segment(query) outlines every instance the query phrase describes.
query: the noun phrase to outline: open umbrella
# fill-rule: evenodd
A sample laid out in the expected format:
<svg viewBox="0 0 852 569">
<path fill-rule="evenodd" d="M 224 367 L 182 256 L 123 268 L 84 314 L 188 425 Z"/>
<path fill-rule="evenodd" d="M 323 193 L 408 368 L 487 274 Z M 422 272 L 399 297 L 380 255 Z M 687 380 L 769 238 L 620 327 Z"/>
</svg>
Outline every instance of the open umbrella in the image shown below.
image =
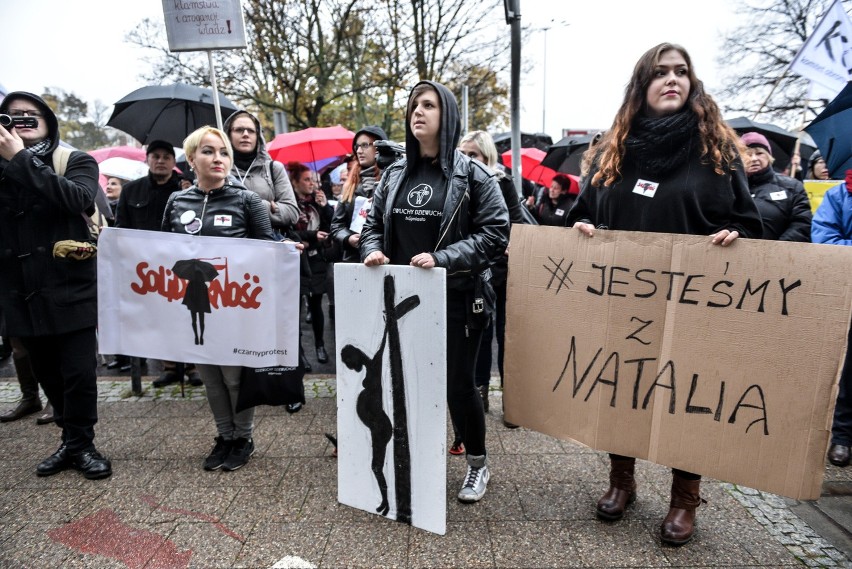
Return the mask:
<svg viewBox="0 0 852 569">
<path fill-rule="evenodd" d="M 530 133 L 520 132 L 521 148 L 537 148 L 545 152 L 553 143 L 551 137 L 544 133 Z M 505 132 L 492 137 L 499 155 L 511 149 L 511 132 Z"/>
<path fill-rule="evenodd" d="M 146 161 L 146 151 L 142 148 L 130 146 L 115 146 L 113 147 L 107 147 L 94 150 L 88 152 L 91 156 L 95 158 L 96 162 L 100 163 L 109 158 L 118 157 L 144 162 Z"/>
<path fill-rule="evenodd" d="M 805 129 L 813 138 L 820 150 L 832 179 L 844 179 L 846 170 L 852 168 L 852 81 L 848 84 Z"/>
<path fill-rule="evenodd" d="M 756 122 L 746 117 L 738 117 L 725 121 L 740 135 L 749 132 L 758 132 L 767 138 L 772 148 L 772 154 L 775 159 L 773 168 L 780 173 L 788 167 L 799 135 L 773 124 Z M 810 137 L 805 134 L 800 145 L 800 156 L 806 160 L 812 154 L 816 147 Z M 803 160 L 802 166 L 803 170 L 806 164 Z"/>
<path fill-rule="evenodd" d="M 542 165 L 541 162 L 546 155 L 545 152 L 536 148 L 521 148 L 521 169 L 523 178 L 546 187 L 550 186 L 553 179 L 559 172 Z M 579 193 L 578 177 L 572 175 L 568 175 L 572 180 L 569 193 L 575 194 Z M 508 168 L 512 167 L 511 149 L 501 154 L 504 164 Z"/>
<path fill-rule="evenodd" d="M 352 153 L 352 142 L 355 134 L 342 126 L 338 125 L 330 127 L 314 127 L 278 135 L 268 144 L 267 149 L 273 159 L 283 163 L 294 161 L 305 163 L 315 163 L 325 159 L 339 157 Z"/>
<path fill-rule="evenodd" d="M 144 144 L 157 140 L 166 140 L 174 146 L 181 146 L 185 137 L 197 128 L 207 125 L 215 126 L 217 122 L 212 94 L 211 90 L 184 84 L 146 86 L 132 92 L 117 102 L 107 125 L 121 130 L 129 134 Z M 227 117 L 238 109 L 236 105 L 219 93 L 219 103 L 223 117 Z"/>
<path fill-rule="evenodd" d="M 584 135 L 580 136 L 572 136 L 566 137 L 555 143 L 548 149 L 545 157 L 542 161 L 542 165 L 563 173 L 567 173 L 575 175 L 579 175 L 581 170 L 581 164 L 583 155 L 596 135 Z"/>
<path fill-rule="evenodd" d="M 100 174 L 106 177 L 114 177 L 129 181 L 138 179 L 147 176 L 149 168 L 146 162 L 122 157 L 112 157 L 104 160 L 98 164 Z"/>
</svg>

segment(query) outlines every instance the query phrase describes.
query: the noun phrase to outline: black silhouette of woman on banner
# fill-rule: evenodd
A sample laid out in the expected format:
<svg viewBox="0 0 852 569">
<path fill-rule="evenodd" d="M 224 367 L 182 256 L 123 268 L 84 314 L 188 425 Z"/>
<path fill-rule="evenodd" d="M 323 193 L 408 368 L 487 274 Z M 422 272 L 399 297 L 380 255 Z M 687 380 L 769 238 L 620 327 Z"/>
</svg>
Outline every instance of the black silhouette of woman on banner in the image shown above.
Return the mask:
<svg viewBox="0 0 852 569">
<path fill-rule="evenodd" d="M 192 327 L 196 345 L 204 345 L 204 313 L 211 313 L 211 308 L 207 283 L 215 279 L 220 272 L 210 263 L 198 259 L 178 260 L 173 267 L 172 272 L 179 277 L 188 281 L 182 304 L 187 307 L 191 314 Z"/>
</svg>

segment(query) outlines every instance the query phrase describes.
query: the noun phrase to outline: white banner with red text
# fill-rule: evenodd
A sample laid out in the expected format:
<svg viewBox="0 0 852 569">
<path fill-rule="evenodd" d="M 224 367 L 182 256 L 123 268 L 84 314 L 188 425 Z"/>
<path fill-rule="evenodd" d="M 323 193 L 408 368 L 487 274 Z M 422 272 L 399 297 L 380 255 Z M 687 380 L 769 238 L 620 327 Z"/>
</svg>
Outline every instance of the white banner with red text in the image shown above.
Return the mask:
<svg viewBox="0 0 852 569">
<path fill-rule="evenodd" d="M 120 354 L 172 361 L 253 367 L 296 366 L 298 361 L 299 253 L 292 244 L 258 240 L 184 235 L 125 229 L 107 228 L 100 234 L 98 247 L 99 352 L 106 354 Z"/>
</svg>

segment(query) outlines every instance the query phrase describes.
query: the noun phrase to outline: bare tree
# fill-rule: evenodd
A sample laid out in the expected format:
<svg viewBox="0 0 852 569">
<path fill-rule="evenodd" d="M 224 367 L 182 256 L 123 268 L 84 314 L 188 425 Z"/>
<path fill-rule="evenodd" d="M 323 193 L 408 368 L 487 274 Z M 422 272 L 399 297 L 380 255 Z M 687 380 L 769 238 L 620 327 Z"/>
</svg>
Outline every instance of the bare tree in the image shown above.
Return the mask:
<svg viewBox="0 0 852 569">
<path fill-rule="evenodd" d="M 830 0 L 745 0 L 738 5 L 742 23 L 726 35 L 719 57 L 719 64 L 738 71 L 725 77 L 727 87 L 722 91 L 726 110 L 752 116 L 769 96 L 758 120 L 773 120 L 792 128 L 800 126 L 806 102 L 809 81 L 791 72 L 784 73 L 796 54 L 813 31 L 830 4 Z M 807 119 L 812 119 L 823 105 L 819 104 L 809 109 Z"/>
<path fill-rule="evenodd" d="M 487 6 L 459 0 L 379 0 L 301 0 L 248 0 L 245 4 L 248 49 L 215 53 L 215 64 L 223 93 L 260 113 L 265 124 L 270 124 L 273 110 L 285 111 L 290 124 L 296 128 L 337 123 L 355 127 L 365 124 L 381 124 L 393 136 L 401 135 L 401 101 L 415 79 L 434 79 L 458 88 L 471 77 L 492 77 L 493 97 L 504 96 L 505 89 L 495 77 L 508 46 L 508 39 L 500 40 L 503 27 L 489 27 L 502 13 L 499 0 L 487 0 Z M 150 81 L 183 81 L 203 85 L 208 85 L 206 57 L 195 53 L 169 53 L 162 26 L 146 20 L 127 39 L 152 51 Z M 502 112 L 499 104 L 482 105 L 481 115 Z M 486 123 L 499 122 L 495 114 L 481 119 Z"/>
</svg>

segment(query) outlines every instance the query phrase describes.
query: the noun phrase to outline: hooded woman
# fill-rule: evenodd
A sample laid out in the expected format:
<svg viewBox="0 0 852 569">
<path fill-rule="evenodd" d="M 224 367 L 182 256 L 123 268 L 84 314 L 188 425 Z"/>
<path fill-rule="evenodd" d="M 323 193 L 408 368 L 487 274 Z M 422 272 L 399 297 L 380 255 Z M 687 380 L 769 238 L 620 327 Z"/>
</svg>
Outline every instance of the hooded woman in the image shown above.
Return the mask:
<svg viewBox="0 0 852 569">
<path fill-rule="evenodd" d="M 485 313 L 493 313 L 493 291 L 490 284 L 490 266 L 505 252 L 509 234 L 509 214 L 493 173 L 481 163 L 471 159 L 458 150 L 461 126 L 456 99 L 444 85 L 423 80 L 415 86 L 409 96 L 406 113 L 406 155 L 388 168 L 375 192 L 372 206 L 362 231 L 360 241 L 361 258 L 366 266 L 380 266 L 387 263 L 429 269 L 442 266 L 447 272 L 447 339 L 447 399 L 453 422 L 459 429 L 467 455 L 468 470 L 457 499 L 464 502 L 476 502 L 484 496 L 490 475 L 486 460 L 485 435 L 485 417 L 482 400 L 474 384 L 474 367 L 483 327 L 487 327 L 489 318 L 474 323 L 474 302 L 488 302 Z M 419 214 L 410 215 L 413 208 Z"/>
<path fill-rule="evenodd" d="M 297 223 L 299 212 L 293 188 L 284 165 L 273 160 L 268 153 L 259 120 L 252 114 L 244 110 L 239 110 L 228 117 L 223 127 L 228 134 L 235 155 L 230 173 L 242 186 L 258 195 L 269 210 L 273 230 L 284 233 Z"/>
<path fill-rule="evenodd" d="M 360 215 L 362 211 L 368 211 L 373 197 L 374 190 L 381 176 L 376 160 L 378 151 L 373 143 L 377 140 L 388 140 L 384 130 L 377 126 L 365 126 L 355 134 L 352 145 L 355 158 L 349 167 L 345 183 L 331 223 L 331 236 L 341 245 L 343 262 L 359 262 L 358 245 L 365 216 Z M 355 210 L 356 203 L 360 205 L 358 213 Z"/>
</svg>

